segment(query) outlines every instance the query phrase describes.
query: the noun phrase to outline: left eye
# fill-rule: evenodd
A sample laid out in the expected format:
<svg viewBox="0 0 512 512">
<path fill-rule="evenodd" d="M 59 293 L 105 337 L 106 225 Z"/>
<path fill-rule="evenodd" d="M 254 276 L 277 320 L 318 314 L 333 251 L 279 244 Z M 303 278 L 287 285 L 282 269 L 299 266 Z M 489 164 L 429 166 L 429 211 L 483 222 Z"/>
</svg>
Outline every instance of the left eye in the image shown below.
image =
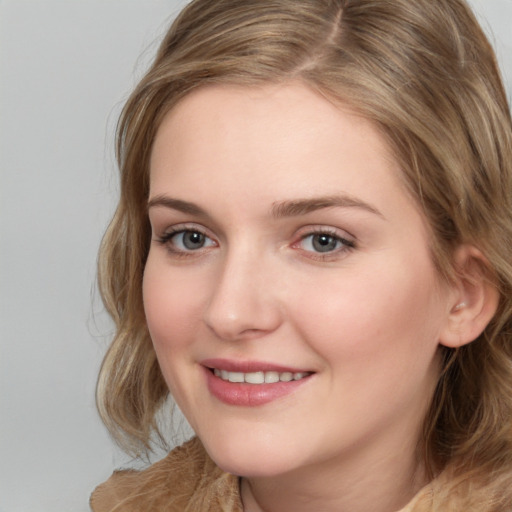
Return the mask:
<svg viewBox="0 0 512 512">
<path fill-rule="evenodd" d="M 314 233 L 303 237 L 301 242 L 303 250 L 319 253 L 327 253 L 335 251 L 345 247 L 352 247 L 353 244 L 339 237 L 329 233 Z"/>
<path fill-rule="evenodd" d="M 185 230 L 174 233 L 169 239 L 169 240 L 176 249 L 182 251 L 193 251 L 214 245 L 213 241 L 202 232 L 191 230 Z"/>
</svg>

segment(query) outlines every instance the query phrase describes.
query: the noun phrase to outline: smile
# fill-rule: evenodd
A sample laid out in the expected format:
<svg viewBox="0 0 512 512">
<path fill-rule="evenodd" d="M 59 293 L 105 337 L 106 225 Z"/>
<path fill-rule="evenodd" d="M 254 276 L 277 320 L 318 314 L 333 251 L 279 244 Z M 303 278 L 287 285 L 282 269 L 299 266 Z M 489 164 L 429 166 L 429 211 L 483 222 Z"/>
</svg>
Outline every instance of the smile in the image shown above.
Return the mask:
<svg viewBox="0 0 512 512">
<path fill-rule="evenodd" d="M 288 382 L 300 380 L 310 375 L 310 372 L 293 372 L 259 371 L 246 373 L 240 372 L 233 372 L 214 368 L 213 371 L 214 375 L 225 381 L 233 383 L 262 384 L 270 384 L 280 382 Z"/>
<path fill-rule="evenodd" d="M 207 388 L 212 396 L 226 405 L 248 407 L 261 406 L 295 393 L 314 380 L 316 372 L 262 361 L 239 361 L 223 359 L 208 359 L 201 361 L 201 365 Z"/>
</svg>

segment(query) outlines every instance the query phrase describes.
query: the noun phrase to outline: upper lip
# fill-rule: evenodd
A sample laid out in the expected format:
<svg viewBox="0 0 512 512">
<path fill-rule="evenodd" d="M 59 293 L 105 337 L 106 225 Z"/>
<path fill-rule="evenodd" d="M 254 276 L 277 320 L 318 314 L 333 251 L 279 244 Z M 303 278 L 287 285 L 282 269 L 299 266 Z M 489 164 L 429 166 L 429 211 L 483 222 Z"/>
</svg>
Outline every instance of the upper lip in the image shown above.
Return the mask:
<svg viewBox="0 0 512 512">
<path fill-rule="evenodd" d="M 224 370 L 230 372 L 252 373 L 253 372 L 266 372 L 273 371 L 281 373 L 286 372 L 296 373 L 303 372 L 311 373 L 312 371 L 300 368 L 296 368 L 268 362 L 260 361 L 246 361 L 217 358 L 211 358 L 200 361 L 200 364 L 208 368 L 213 369 Z"/>
</svg>

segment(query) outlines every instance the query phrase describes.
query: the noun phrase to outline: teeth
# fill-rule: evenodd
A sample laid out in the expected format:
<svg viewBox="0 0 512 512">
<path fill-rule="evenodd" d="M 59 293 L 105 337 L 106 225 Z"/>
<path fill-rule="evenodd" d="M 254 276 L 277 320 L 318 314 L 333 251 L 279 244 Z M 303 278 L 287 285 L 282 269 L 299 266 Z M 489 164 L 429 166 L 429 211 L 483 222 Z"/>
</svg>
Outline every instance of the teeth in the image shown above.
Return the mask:
<svg viewBox="0 0 512 512">
<path fill-rule="evenodd" d="M 280 374 L 280 381 L 288 382 L 293 380 L 293 373 L 289 372 L 284 372 Z"/>
<path fill-rule="evenodd" d="M 279 377 L 279 373 L 274 371 L 268 371 L 270 372 L 265 372 L 265 383 L 274 383 L 279 382 L 280 378 Z"/>
<path fill-rule="evenodd" d="M 265 382 L 265 377 L 264 372 L 255 372 L 253 373 L 246 373 L 244 377 L 244 381 L 251 384 L 261 384 Z"/>
<path fill-rule="evenodd" d="M 244 373 L 240 372 L 228 372 L 228 378 L 229 382 L 238 383 L 243 383 L 244 381 Z"/>
<path fill-rule="evenodd" d="M 214 369 L 213 371 L 215 376 L 219 377 L 224 380 L 234 383 L 239 383 L 260 384 L 267 383 L 288 382 L 295 380 L 299 380 L 308 376 L 309 372 L 298 372 L 294 373 L 290 372 L 278 372 L 274 371 L 262 372 L 263 371 L 246 373 L 238 372 L 229 372 L 225 370 Z"/>
</svg>

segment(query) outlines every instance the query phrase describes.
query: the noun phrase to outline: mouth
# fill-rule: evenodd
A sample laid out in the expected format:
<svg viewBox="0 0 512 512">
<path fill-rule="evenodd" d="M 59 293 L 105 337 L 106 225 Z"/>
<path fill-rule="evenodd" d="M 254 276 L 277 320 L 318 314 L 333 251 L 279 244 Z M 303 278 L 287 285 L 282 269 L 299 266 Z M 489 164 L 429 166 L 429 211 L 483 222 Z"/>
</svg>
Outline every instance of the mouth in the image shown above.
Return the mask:
<svg viewBox="0 0 512 512">
<path fill-rule="evenodd" d="M 279 399 L 296 392 L 310 381 L 315 372 L 298 368 L 293 368 L 275 364 L 255 361 L 238 361 L 222 359 L 209 359 L 201 362 L 206 378 L 207 386 L 212 396 L 224 403 L 233 406 L 260 406 Z"/>
<path fill-rule="evenodd" d="M 311 375 L 313 372 L 291 372 L 287 371 L 283 372 L 273 371 L 240 372 L 229 371 L 216 368 L 210 368 L 210 371 L 216 376 L 227 382 L 236 383 L 244 383 L 256 385 L 265 384 L 272 384 L 280 382 L 288 382 L 301 380 Z"/>
</svg>

